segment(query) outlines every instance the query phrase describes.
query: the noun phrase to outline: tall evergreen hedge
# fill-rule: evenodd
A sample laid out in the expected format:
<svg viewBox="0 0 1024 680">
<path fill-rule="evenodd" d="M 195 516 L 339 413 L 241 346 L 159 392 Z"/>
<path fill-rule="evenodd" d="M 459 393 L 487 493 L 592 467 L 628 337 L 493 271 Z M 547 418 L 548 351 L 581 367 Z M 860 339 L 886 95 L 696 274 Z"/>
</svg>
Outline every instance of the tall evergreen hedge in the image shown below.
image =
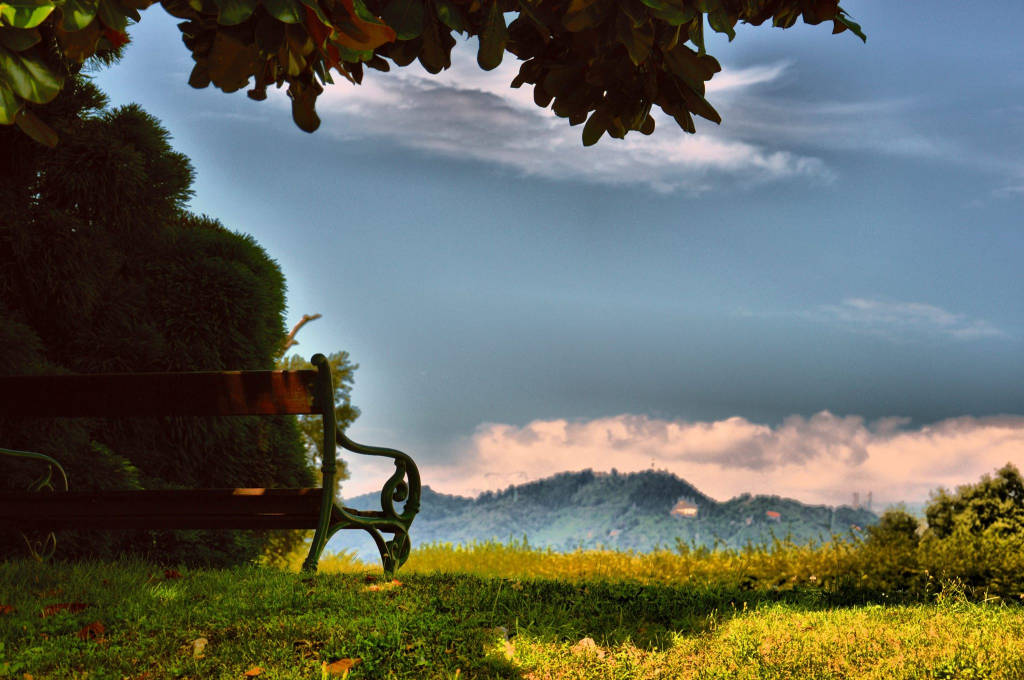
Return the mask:
<svg viewBox="0 0 1024 680">
<path fill-rule="evenodd" d="M 46 114 L 62 140 L 56 150 L 45 149 L 11 127 L 0 127 L 0 347 L 0 374 L 123 372 L 272 368 L 284 335 L 285 283 L 279 267 L 251 237 L 230 231 L 214 220 L 185 211 L 194 176 L 189 160 L 173 150 L 159 122 L 135 105 L 110 109 L 103 94 L 88 79 L 78 77 Z M 48 453 L 64 463 L 73 489 L 275 486 L 308 486 L 314 481 L 294 418 L 5 419 L 0 413 L 0 446 Z M 64 532 L 58 536 L 59 557 L 110 557 L 125 551 L 172 563 L 229 564 L 257 557 L 267 538 L 255 532 Z M 25 489 L 41 468 L 0 456 L 0 489 Z M 0 555 L 26 552 L 20 535 L 0 536 Z"/>
</svg>

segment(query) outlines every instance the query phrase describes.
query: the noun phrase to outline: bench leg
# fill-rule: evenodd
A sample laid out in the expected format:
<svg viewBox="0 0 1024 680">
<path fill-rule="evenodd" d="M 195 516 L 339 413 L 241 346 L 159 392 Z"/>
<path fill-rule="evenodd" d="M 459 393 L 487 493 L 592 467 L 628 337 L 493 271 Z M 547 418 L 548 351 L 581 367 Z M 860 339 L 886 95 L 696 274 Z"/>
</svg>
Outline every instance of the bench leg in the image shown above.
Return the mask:
<svg viewBox="0 0 1024 680">
<path fill-rule="evenodd" d="M 327 535 L 328 539 L 340 530 L 349 529 L 361 529 L 367 532 L 374 541 L 378 549 L 385 577 L 389 579 L 394 577 L 395 572 L 405 563 L 409 556 L 411 545 L 406 527 L 394 526 L 389 522 L 383 527 L 373 525 L 379 523 L 379 518 L 374 517 L 368 521 L 364 520 L 346 521 L 338 523 L 332 526 Z M 315 572 L 319 554 L 313 555 L 313 546 L 303 566 L 304 571 Z M 392 538 L 387 541 L 384 537 L 383 533 L 393 533 Z M 306 564 L 313 565 L 308 570 Z M 351 511 L 345 510 L 346 515 Z"/>
</svg>

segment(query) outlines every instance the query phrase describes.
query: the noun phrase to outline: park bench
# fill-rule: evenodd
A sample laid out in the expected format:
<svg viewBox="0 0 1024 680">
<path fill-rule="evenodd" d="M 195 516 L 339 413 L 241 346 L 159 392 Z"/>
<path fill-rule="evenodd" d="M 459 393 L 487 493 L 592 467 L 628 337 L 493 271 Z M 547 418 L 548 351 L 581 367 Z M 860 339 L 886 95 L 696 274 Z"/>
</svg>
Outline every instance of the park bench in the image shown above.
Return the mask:
<svg viewBox="0 0 1024 680">
<path fill-rule="evenodd" d="M 323 422 L 322 487 L 291 489 L 248 488 L 92 491 L 67 490 L 67 478 L 57 459 L 40 453 L 0 449 L 0 453 L 39 461 L 51 465 L 45 477 L 28 492 L 0 492 L 0 530 L 47 531 L 66 529 L 316 529 L 303 571 L 315 571 L 324 546 L 333 534 L 342 529 L 365 529 L 377 544 L 385 572 L 392 573 L 406 561 L 410 547 L 408 529 L 420 505 L 420 481 L 417 467 L 409 456 L 397 450 L 360 445 L 350 440 L 336 425 L 330 368 L 327 359 L 319 353 L 311 359 L 317 370 L 162 373 L 80 374 L 0 377 L 0 417 L 119 417 L 320 414 Z M 382 487 L 380 511 L 356 510 L 339 505 L 334 497 L 337 444 L 354 453 L 393 458 L 396 470 Z M 61 475 L 64 489 L 42 494 L 39 489 L 52 486 L 50 479 L 54 469 Z"/>
</svg>

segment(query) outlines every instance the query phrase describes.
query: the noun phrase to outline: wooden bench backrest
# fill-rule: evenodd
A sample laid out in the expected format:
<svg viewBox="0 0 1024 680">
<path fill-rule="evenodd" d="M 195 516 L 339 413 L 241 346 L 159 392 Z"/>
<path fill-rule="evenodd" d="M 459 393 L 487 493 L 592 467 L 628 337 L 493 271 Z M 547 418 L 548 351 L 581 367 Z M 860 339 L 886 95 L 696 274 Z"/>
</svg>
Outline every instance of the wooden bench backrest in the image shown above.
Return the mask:
<svg viewBox="0 0 1024 680">
<path fill-rule="evenodd" d="M 0 377 L 0 416 L 84 417 L 125 416 L 315 414 L 325 412 L 314 396 L 318 372 L 314 370 L 294 371 L 246 371 L 116 374 L 85 374 Z M 333 412 L 333 403 L 327 405 Z"/>
</svg>

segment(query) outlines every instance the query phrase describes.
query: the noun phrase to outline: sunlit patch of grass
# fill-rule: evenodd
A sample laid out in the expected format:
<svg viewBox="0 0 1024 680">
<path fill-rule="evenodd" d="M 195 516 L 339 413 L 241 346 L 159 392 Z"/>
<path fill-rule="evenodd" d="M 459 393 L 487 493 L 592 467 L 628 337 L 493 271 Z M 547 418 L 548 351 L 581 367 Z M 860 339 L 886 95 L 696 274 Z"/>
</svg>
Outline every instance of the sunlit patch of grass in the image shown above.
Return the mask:
<svg viewBox="0 0 1024 680">
<path fill-rule="evenodd" d="M 523 669 L 527 678 L 637 678 L 862 678 L 866 679 L 911 678 L 1024 678 L 1024 632 L 1019 609 L 974 604 L 957 611 L 930 605 L 898 606 L 808 611 L 786 604 L 777 604 L 740 614 L 699 635 L 675 635 L 665 648 L 639 646 L 632 641 L 583 648 L 569 641 L 553 641 L 537 635 L 520 635 L 515 639 L 513 661 Z"/>
</svg>

